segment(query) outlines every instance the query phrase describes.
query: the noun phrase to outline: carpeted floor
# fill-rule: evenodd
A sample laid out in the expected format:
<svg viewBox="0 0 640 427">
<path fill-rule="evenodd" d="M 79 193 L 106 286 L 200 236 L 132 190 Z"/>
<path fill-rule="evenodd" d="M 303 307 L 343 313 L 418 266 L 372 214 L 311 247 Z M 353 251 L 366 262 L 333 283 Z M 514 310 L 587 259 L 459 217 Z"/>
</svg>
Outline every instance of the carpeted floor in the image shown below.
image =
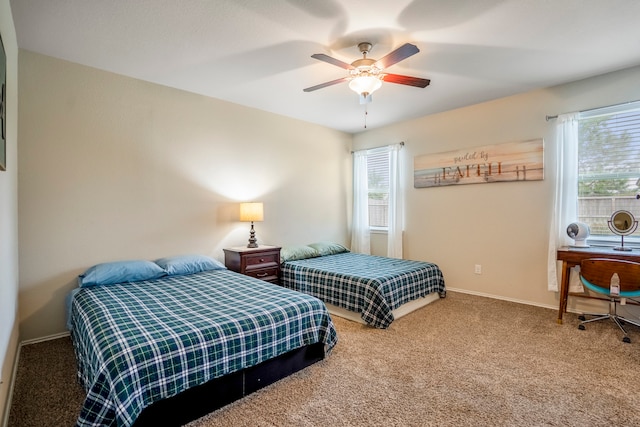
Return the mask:
<svg viewBox="0 0 640 427">
<path fill-rule="evenodd" d="M 621 336 L 613 324 L 600 322 L 578 331 L 576 314 L 566 314 L 564 325 L 556 324 L 556 311 L 463 294 L 449 292 L 446 298 L 397 320 L 388 330 L 379 330 L 335 317 L 340 342 L 327 359 L 243 399 L 191 423 L 188 427 L 231 426 L 475 426 L 640 426 L 640 395 L 637 391 L 640 380 L 640 333 L 636 328 L 631 334 L 632 344 L 622 343 Z M 83 393 L 75 378 L 75 361 L 70 340 L 66 338 L 22 347 L 8 426 L 56 426 L 73 425 L 83 399 Z"/>
</svg>

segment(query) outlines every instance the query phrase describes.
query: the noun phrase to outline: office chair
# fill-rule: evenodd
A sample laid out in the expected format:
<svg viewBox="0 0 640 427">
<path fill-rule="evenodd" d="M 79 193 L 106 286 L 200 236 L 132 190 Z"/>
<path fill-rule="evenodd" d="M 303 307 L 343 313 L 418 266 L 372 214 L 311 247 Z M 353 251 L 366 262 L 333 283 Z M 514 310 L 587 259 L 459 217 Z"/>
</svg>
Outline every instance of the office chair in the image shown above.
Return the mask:
<svg viewBox="0 0 640 427">
<path fill-rule="evenodd" d="M 627 323 L 640 327 L 640 321 L 625 318 L 617 314 L 617 304 L 627 299 L 640 298 L 640 263 L 621 260 L 598 258 L 586 259 L 581 262 L 580 279 L 583 285 L 588 289 L 596 293 L 604 295 L 609 299 L 609 314 L 584 313 L 580 317 L 579 329 L 584 331 L 586 323 L 607 319 L 611 319 L 624 333 L 623 342 L 627 343 L 631 342 L 623 325 Z M 615 273 L 619 280 L 619 291 L 618 295 L 611 293 L 611 284 L 616 282 Z M 585 316 L 596 316 L 588 321 Z"/>
</svg>

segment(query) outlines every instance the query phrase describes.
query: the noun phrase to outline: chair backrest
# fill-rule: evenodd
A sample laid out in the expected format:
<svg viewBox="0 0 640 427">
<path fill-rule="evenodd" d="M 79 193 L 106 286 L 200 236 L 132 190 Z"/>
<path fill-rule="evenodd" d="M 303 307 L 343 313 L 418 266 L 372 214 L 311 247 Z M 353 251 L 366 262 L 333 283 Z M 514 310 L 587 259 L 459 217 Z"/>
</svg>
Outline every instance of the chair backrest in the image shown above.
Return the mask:
<svg viewBox="0 0 640 427">
<path fill-rule="evenodd" d="M 613 274 L 617 272 L 620 282 L 620 292 L 627 292 L 640 291 L 640 263 L 622 260 L 601 258 L 584 259 L 581 263 L 580 274 L 588 281 L 597 286 L 608 289 L 610 285 Z"/>
</svg>

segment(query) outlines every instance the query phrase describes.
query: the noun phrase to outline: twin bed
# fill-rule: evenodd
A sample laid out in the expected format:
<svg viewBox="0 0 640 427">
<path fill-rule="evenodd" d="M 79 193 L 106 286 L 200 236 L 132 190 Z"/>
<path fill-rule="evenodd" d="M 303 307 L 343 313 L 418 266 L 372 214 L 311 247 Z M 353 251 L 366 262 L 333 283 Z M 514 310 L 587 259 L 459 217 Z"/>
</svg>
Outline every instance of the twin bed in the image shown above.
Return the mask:
<svg viewBox="0 0 640 427">
<path fill-rule="evenodd" d="M 331 313 L 343 317 L 379 328 L 388 328 L 394 320 L 438 299 L 446 296 L 445 284 L 442 272 L 436 264 L 426 262 L 391 258 L 353 253 L 343 246 L 332 242 L 320 242 L 302 246 L 283 247 L 281 257 L 282 262 L 281 281 L 282 286 L 314 296 L 324 301 Z"/>
<path fill-rule="evenodd" d="M 88 393 L 76 425 L 82 426 L 129 425 L 182 425 L 323 359 L 337 343 L 338 338 L 329 311 L 348 318 L 350 314 L 375 327 L 386 328 L 409 306 L 413 309 L 445 295 L 444 279 L 436 264 L 355 254 L 334 243 L 319 243 L 293 249 L 282 248 L 282 281 L 280 286 L 230 271 L 213 259 L 200 256 L 172 257 L 154 261 L 128 261 L 100 264 L 91 268 L 79 277 L 79 286 L 68 297 L 68 322 L 78 365 L 78 378 Z"/>
</svg>

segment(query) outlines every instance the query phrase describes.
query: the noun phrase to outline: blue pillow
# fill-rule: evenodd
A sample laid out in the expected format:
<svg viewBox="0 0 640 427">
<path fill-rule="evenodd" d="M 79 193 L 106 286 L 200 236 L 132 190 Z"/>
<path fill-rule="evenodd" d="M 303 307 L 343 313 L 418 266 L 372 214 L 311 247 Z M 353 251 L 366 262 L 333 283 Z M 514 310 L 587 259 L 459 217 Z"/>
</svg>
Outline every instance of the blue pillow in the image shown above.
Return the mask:
<svg viewBox="0 0 640 427">
<path fill-rule="evenodd" d="M 129 261 L 121 261 L 98 264 L 88 269 L 79 278 L 79 287 L 87 287 L 94 286 L 156 279 L 165 276 L 167 273 L 156 264 L 150 261 L 142 260 L 133 260 Z"/>
<path fill-rule="evenodd" d="M 212 270 L 227 269 L 224 265 L 218 261 L 209 257 L 201 255 L 181 255 L 177 256 L 167 257 L 156 260 L 155 263 L 166 272 L 169 276 L 178 275 L 193 274 L 195 273 Z"/>
</svg>

